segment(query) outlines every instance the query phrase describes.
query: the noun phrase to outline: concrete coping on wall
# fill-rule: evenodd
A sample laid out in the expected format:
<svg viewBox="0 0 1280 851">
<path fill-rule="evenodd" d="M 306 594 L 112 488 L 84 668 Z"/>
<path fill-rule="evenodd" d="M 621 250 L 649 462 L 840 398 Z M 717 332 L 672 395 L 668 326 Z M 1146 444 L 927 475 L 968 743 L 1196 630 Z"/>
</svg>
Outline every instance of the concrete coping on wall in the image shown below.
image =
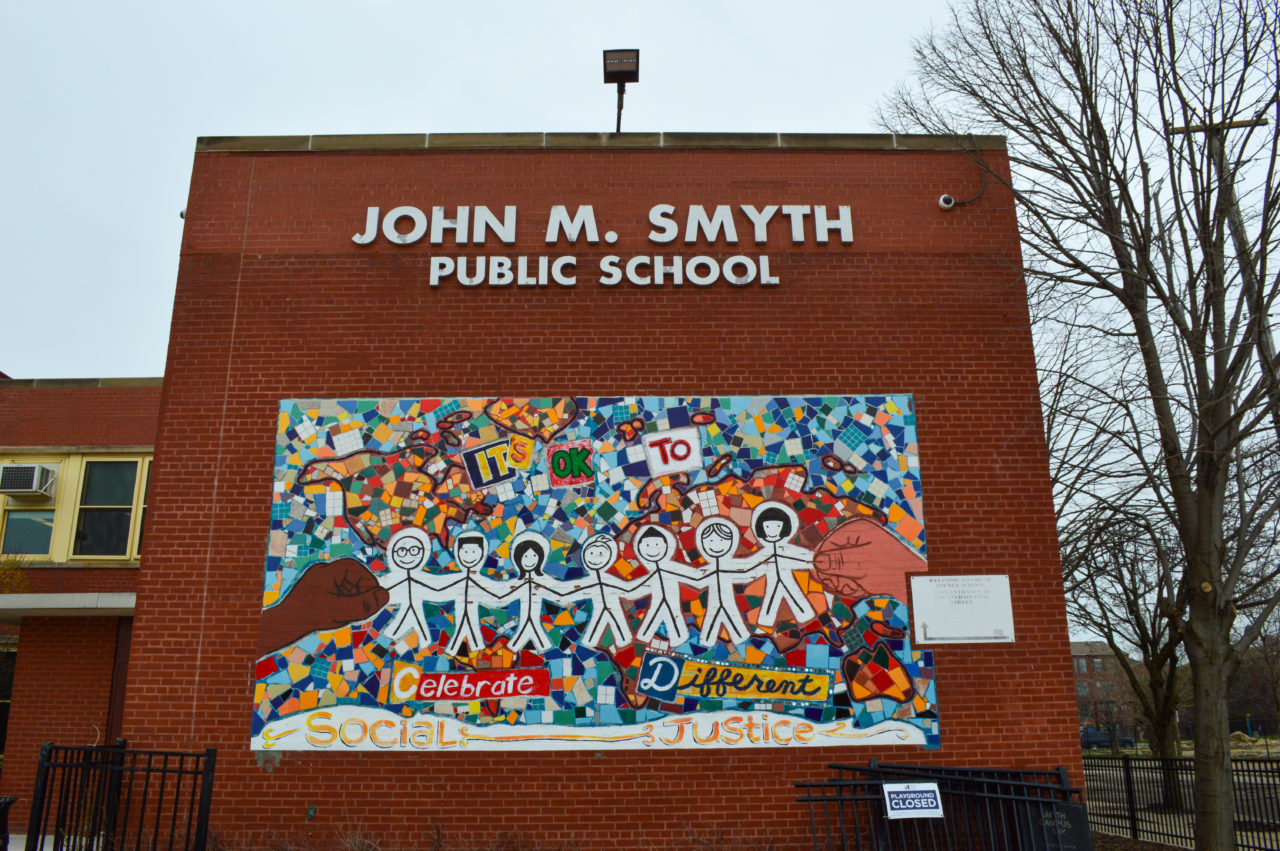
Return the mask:
<svg viewBox="0 0 1280 851">
<path fill-rule="evenodd" d="M 136 603 L 136 594 L 132 592 L 84 592 L 80 593 L 40 593 L 0 594 L 0 622 L 14 623 L 20 621 L 22 617 L 109 617 L 132 616 Z"/>
<path fill-rule="evenodd" d="M 0 378 L 0 389 L 20 387 L 33 388 L 103 388 L 136 387 L 158 387 L 163 385 L 163 377 L 140 377 L 136 378 L 82 378 L 28 379 Z"/>
<path fill-rule="evenodd" d="M 702 133 L 683 132 L 629 133 L 530 133 L 453 133 L 257 136 L 210 136 L 197 138 L 196 152 L 316 152 L 359 151 L 541 149 L 550 150 L 579 149 L 753 149 L 809 150 L 1006 151 L 1006 137 L 993 135 L 846 134 L 824 133 Z"/>
</svg>

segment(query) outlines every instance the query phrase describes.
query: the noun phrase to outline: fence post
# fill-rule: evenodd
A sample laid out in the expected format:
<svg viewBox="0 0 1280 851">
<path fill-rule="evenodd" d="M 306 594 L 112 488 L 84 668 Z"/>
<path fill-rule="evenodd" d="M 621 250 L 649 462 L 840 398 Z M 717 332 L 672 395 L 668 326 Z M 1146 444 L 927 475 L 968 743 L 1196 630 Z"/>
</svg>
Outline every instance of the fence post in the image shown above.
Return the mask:
<svg viewBox="0 0 1280 851">
<path fill-rule="evenodd" d="M 40 839 L 42 816 L 46 797 L 49 766 L 53 743 L 49 742 L 41 744 L 36 780 L 33 791 L 28 823 L 26 846 L 27 851 L 37 851 Z"/>
<path fill-rule="evenodd" d="M 1274 823 L 1280 819 L 1280 805 L 1274 797 L 1268 796 L 1264 796 L 1263 800 L 1269 805 L 1263 818 Z M 1280 765 L 1275 762 L 1268 761 L 1267 767 L 1269 771 L 1272 788 L 1280 788 Z"/>
<path fill-rule="evenodd" d="M 105 848 L 109 851 L 113 851 L 116 847 L 115 835 L 116 831 L 123 770 L 125 762 L 127 743 L 124 738 L 118 738 L 114 746 L 108 746 L 109 766 L 105 789 L 104 804 L 104 819 Z"/>
<path fill-rule="evenodd" d="M 216 748 L 207 748 L 205 754 L 204 767 L 200 796 L 199 808 L 193 848 L 197 851 L 204 851 L 207 840 L 208 823 L 210 812 L 216 757 Z"/>
<path fill-rule="evenodd" d="M 1122 760 L 1128 819 L 1130 823 L 1131 838 L 1138 839 L 1138 828 L 1136 808 L 1136 796 L 1130 756 L 1124 755 Z"/>
</svg>

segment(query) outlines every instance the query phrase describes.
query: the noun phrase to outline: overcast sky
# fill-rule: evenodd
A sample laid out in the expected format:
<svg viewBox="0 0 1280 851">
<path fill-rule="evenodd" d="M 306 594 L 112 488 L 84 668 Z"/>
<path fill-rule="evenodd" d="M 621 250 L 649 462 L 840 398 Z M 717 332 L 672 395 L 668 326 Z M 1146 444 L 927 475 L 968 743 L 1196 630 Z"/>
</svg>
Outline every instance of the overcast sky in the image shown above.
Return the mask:
<svg viewBox="0 0 1280 851">
<path fill-rule="evenodd" d="M 909 41 L 947 14 L 942 0 L 910 2 L 657 2 L 392 2 L 261 0 L 251 3 L 28 3 L 0 2 L 0 247 L 0 302 L 5 320 L 0 340 L 0 370 L 16 378 L 162 375 L 185 207 L 196 136 L 413 132 L 609 131 L 614 122 L 615 92 L 601 82 L 601 50 L 618 46 L 641 49 L 641 81 L 628 87 L 623 128 L 635 131 L 875 132 L 875 107 L 884 93 L 910 73 Z"/>
</svg>

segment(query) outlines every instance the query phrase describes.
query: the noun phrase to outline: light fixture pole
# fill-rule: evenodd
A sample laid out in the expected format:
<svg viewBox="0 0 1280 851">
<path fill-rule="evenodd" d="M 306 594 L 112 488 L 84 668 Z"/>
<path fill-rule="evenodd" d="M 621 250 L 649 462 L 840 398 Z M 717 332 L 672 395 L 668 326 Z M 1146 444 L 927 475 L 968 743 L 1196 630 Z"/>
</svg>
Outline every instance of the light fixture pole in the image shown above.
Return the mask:
<svg viewBox="0 0 1280 851">
<path fill-rule="evenodd" d="M 623 107 L 626 82 L 638 82 L 639 49 L 603 50 L 603 62 L 604 80 L 606 84 L 614 83 L 617 87 L 617 116 L 615 133 L 621 133 L 621 118 Z"/>
</svg>

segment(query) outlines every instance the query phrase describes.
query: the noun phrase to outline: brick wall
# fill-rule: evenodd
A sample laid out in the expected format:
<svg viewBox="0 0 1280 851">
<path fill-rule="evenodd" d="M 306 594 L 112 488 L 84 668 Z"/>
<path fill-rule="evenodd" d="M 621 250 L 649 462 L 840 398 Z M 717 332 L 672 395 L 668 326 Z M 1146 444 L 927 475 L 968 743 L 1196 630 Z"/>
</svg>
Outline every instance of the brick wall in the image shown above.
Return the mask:
<svg viewBox="0 0 1280 851">
<path fill-rule="evenodd" d="M 106 568 L 100 567 L 39 567 L 26 570 L 29 585 L 26 593 L 39 594 L 56 593 L 131 592 L 136 589 L 137 567 Z"/>
<path fill-rule="evenodd" d="M 957 151 L 635 150 L 198 153 L 190 194 L 171 337 L 129 679 L 124 735 L 150 747 L 219 747 L 214 830 L 251 847 L 277 834 L 325 848 L 341 830 L 401 843 L 439 827 L 448 847 L 471 847 L 505 832 L 588 848 L 679 846 L 717 838 L 729 846 L 770 840 L 776 849 L 807 845 L 807 819 L 790 784 L 827 775 L 826 762 L 867 758 L 1026 767 L 1068 766 L 1081 779 L 1071 670 L 1027 312 L 1011 195 L 995 180 L 978 202 L 943 213 L 936 204 L 943 191 L 966 197 L 981 181 L 970 156 Z M 591 753 L 253 754 L 248 750 L 251 686 L 271 492 L 276 411 L 280 397 L 851 393 L 912 392 L 917 410 L 930 572 L 1010 575 L 1018 643 L 936 648 L 943 747 Z M 656 204 L 852 204 L 855 243 L 791 246 L 780 224 L 765 248 L 648 244 L 648 208 Z M 519 241 L 515 246 L 354 245 L 367 206 L 520 205 Z M 601 254 L 769 254 L 779 287 L 600 288 L 593 271 Z M 428 257 L 434 254 L 575 254 L 579 281 L 575 288 L 427 288 Z M 602 230 L 618 230 L 616 246 L 545 246 L 545 213 L 552 204 L 593 204 Z M 1008 170 L 1001 150 L 983 154 L 998 171 Z"/>
<path fill-rule="evenodd" d="M 10 813 L 10 826 L 17 832 L 24 830 L 40 744 L 47 741 L 71 745 L 105 741 L 118 619 L 25 617 L 19 629 L 19 642 L 0 793 L 21 798 Z M 0 447 L 107 449 L 113 447 L 147 447 L 155 442 L 162 386 L 158 378 L 136 379 L 0 379 Z M 37 594 L 134 591 L 137 567 L 80 567 L 62 565 L 27 569 L 28 593 Z"/>
<path fill-rule="evenodd" d="M 25 832 L 41 743 L 50 742 L 62 745 L 106 744 L 111 686 L 117 634 L 118 618 L 73 617 L 28 617 L 23 619 L 15 670 L 3 770 L 0 776 L 0 794 L 20 797 L 10 812 L 10 829 L 15 833 Z"/>
<path fill-rule="evenodd" d="M 105 447 L 150 446 L 154 443 L 161 392 L 160 379 L 86 379 L 46 380 L 0 379 L 0 447 Z"/>
</svg>

